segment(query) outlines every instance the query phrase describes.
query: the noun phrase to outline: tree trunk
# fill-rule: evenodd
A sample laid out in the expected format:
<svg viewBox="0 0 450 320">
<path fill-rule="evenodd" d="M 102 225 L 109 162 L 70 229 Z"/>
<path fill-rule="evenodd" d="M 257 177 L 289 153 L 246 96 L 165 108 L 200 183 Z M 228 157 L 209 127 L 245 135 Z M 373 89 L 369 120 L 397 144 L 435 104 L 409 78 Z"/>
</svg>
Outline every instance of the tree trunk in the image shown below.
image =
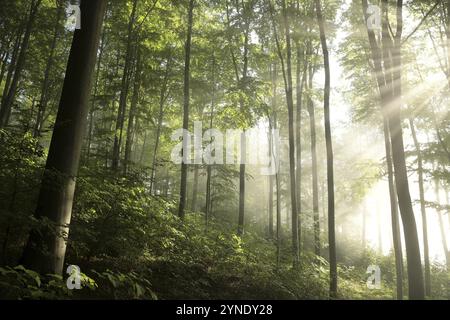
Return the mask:
<svg viewBox="0 0 450 320">
<path fill-rule="evenodd" d="M 22 263 L 28 268 L 44 274 L 50 273 L 62 274 L 64 258 L 66 249 L 66 241 L 69 229 L 75 187 L 83 137 L 85 130 L 92 74 L 95 64 L 96 56 L 106 4 L 106 0 L 82 1 L 81 10 L 83 25 L 81 29 L 75 31 L 67 67 L 57 116 L 39 196 L 35 217 L 41 221 L 49 220 L 53 225 L 45 230 L 32 230 L 22 257 Z"/>
<path fill-rule="evenodd" d="M 133 140 L 133 136 L 135 132 L 134 126 L 135 128 L 136 115 L 139 97 L 139 92 L 141 85 L 141 75 L 142 71 L 141 56 L 139 45 L 137 40 L 136 47 L 136 63 L 134 75 L 133 93 L 128 119 L 128 124 L 126 136 L 125 150 L 123 170 L 125 176 L 126 175 L 131 161 L 131 155 Z"/>
<path fill-rule="evenodd" d="M 206 195 L 205 199 L 206 203 L 205 210 L 205 225 L 207 229 L 208 227 L 210 214 L 211 212 L 211 191 L 212 169 L 212 164 L 207 164 L 207 170 L 206 191 Z M 212 129 L 213 125 L 213 122 L 215 103 L 216 77 L 215 78 L 216 70 L 216 62 L 214 53 L 213 52 L 212 67 L 212 85 L 213 83 L 212 90 L 211 109 L 209 129 Z M 212 139 L 211 137 L 210 143 L 212 143 Z"/>
<path fill-rule="evenodd" d="M 199 178 L 199 167 L 198 165 L 194 165 L 194 177 L 192 194 L 191 207 L 191 211 L 196 211 L 197 207 L 198 186 Z"/>
<path fill-rule="evenodd" d="M 428 227 L 426 211 L 425 202 L 424 180 L 423 177 L 423 163 L 421 151 L 416 132 L 414 125 L 413 119 L 409 117 L 409 122 L 412 135 L 416 151 L 417 161 L 417 171 L 419 182 L 418 180 L 419 187 L 420 203 L 422 219 L 423 233 L 424 257 L 425 279 L 425 294 L 430 297 L 431 291 L 431 281 L 430 260 L 429 255 L 428 232 Z"/>
<path fill-rule="evenodd" d="M 304 52 L 298 43 L 297 46 L 297 54 L 296 77 L 296 185 L 297 189 L 296 192 L 296 196 L 298 215 L 298 239 L 299 253 L 301 250 L 301 224 L 302 220 L 301 215 L 301 164 L 302 158 L 301 149 L 302 145 L 301 140 L 301 132 L 302 120 L 301 122 L 302 106 L 303 87 L 306 77 L 306 65 L 307 67 L 306 59 L 304 59 Z M 301 63 L 305 60 L 302 75 L 301 77 Z"/>
<path fill-rule="evenodd" d="M 162 123 L 164 114 L 164 104 L 167 98 L 168 94 L 168 84 L 170 68 L 172 59 L 171 58 L 171 52 L 166 61 L 166 67 L 164 77 L 162 84 L 160 93 L 159 106 L 159 110 L 158 114 L 156 135 L 155 140 L 155 144 L 153 152 L 152 166 L 151 171 L 150 188 L 150 193 L 153 194 L 153 188 L 155 180 L 156 172 L 156 159 L 159 143 L 161 132 Z"/>
<path fill-rule="evenodd" d="M 19 53 L 20 46 L 20 42 L 22 35 L 23 28 L 21 26 L 17 32 L 16 38 L 12 49 L 11 57 L 11 61 L 9 62 L 8 71 L 6 77 L 2 95 L 2 97 L 0 109 L 0 114 L 1 112 L 1 106 L 5 105 L 11 83 L 13 77 L 17 62 L 17 60 Z"/>
<path fill-rule="evenodd" d="M 383 112 L 383 125 L 385 148 L 388 177 L 388 183 L 390 203 L 392 231 L 396 270 L 396 278 L 397 300 L 403 300 L 403 258 L 400 227 L 399 222 L 398 206 L 396 196 L 395 184 L 394 183 L 393 168 L 391 151 L 390 136 L 387 118 Z"/>
<path fill-rule="evenodd" d="M 450 269 L 450 253 L 448 248 L 446 235 L 444 222 L 443 220 L 441 208 L 437 207 L 436 212 L 438 216 L 440 232 L 441 236 L 441 240 L 446 261 L 447 271 L 449 271 Z M 437 206 L 440 206 L 440 199 L 439 190 L 440 192 L 439 184 L 439 180 L 435 179 L 434 183 L 436 198 Z"/>
<path fill-rule="evenodd" d="M 336 252 L 335 229 L 335 215 L 334 192 L 334 181 L 333 158 L 332 139 L 331 135 L 330 114 L 329 105 L 330 101 L 330 67 L 328 50 L 320 0 L 315 0 L 316 11 L 320 32 L 320 38 L 324 59 L 325 77 L 324 100 L 324 113 L 325 135 L 327 159 L 327 176 L 328 198 L 328 226 L 329 248 L 330 272 L 330 295 L 333 299 L 337 297 L 337 267 Z"/>
<path fill-rule="evenodd" d="M 245 190 L 246 160 L 246 138 L 245 133 L 242 132 L 240 142 L 240 154 L 241 158 L 240 162 L 239 179 L 239 201 L 238 224 L 238 235 L 243 235 L 244 231 L 245 217 Z M 249 22 L 245 20 L 244 48 L 243 63 L 243 69 L 241 81 L 242 80 L 246 81 L 248 68 L 248 55 L 249 33 Z M 241 99 L 240 104 L 241 113 L 243 110 L 243 103 Z M 240 83 L 239 78 L 237 78 L 238 84 Z M 243 8 L 244 14 L 245 16 L 245 8 Z"/>
<path fill-rule="evenodd" d="M 183 114 L 183 129 L 188 130 L 189 120 L 189 106 L 190 98 L 189 94 L 190 76 L 191 43 L 193 19 L 194 0 L 189 1 L 188 17 L 188 21 L 187 36 L 185 46 L 185 57 L 184 80 L 184 88 L 183 95 L 184 93 Z M 183 157 L 183 161 L 181 165 L 180 197 L 179 201 L 178 216 L 183 219 L 185 215 L 186 196 L 187 182 L 187 165 L 184 161 L 184 154 Z M 187 140 L 185 136 L 183 139 L 183 152 L 187 152 Z"/>
<path fill-rule="evenodd" d="M 88 163 L 90 158 L 92 139 L 94 116 L 98 91 L 99 80 L 101 67 L 105 45 L 105 40 L 106 32 L 103 32 L 101 37 L 99 53 L 96 69 L 95 81 L 94 86 L 94 90 L 91 107 L 89 114 L 89 118 L 88 139 L 86 149 L 86 162 Z M 105 15 L 108 16 L 108 14 Z"/>
<path fill-rule="evenodd" d="M 113 154 L 112 169 L 117 172 L 120 160 L 120 151 L 122 143 L 123 130 L 124 126 L 125 118 L 126 106 L 129 88 L 130 77 L 131 73 L 132 53 L 133 31 L 133 27 L 136 19 L 136 15 L 137 7 L 138 0 L 133 0 L 133 5 L 131 14 L 129 20 L 128 26 L 127 41 L 127 45 L 125 59 L 125 63 L 122 76 L 121 85 L 121 89 L 117 117 L 116 121 L 114 142 L 113 149 Z"/>
<path fill-rule="evenodd" d="M 32 0 L 29 11 L 28 20 L 26 24 L 24 36 L 22 40 L 20 52 L 18 56 L 17 65 L 15 66 L 15 70 L 10 87 L 4 100 L 2 103 L 0 110 L 0 128 L 4 127 L 8 124 L 17 89 L 21 76 L 23 68 L 25 64 L 27 52 L 28 47 L 32 29 L 39 7 L 41 3 L 41 0 Z"/>
<path fill-rule="evenodd" d="M 313 82 L 313 75 L 312 66 L 309 66 L 309 90 L 310 94 L 308 96 L 308 109 L 310 125 L 311 154 L 312 162 L 312 182 L 313 204 L 313 219 L 314 241 L 314 251 L 317 256 L 320 256 L 321 249 L 320 240 L 320 233 L 319 210 L 318 181 L 317 157 L 316 144 L 315 111 L 313 101 L 311 97 L 312 88 Z"/>
<path fill-rule="evenodd" d="M 424 286 L 417 229 L 412 206 L 408 183 L 400 115 L 401 103 L 401 42 L 402 20 L 402 0 L 397 0 L 397 30 L 395 43 L 396 49 L 392 49 L 392 40 L 389 33 L 387 19 L 387 1 L 383 0 L 382 5 L 382 34 L 381 49 L 378 45 L 374 32 L 367 29 L 369 41 L 371 49 L 372 59 L 374 63 L 376 79 L 379 90 L 382 109 L 388 120 L 388 124 L 391 136 L 390 140 L 394 170 L 395 184 L 397 191 L 398 202 L 404 230 L 408 269 L 409 299 L 424 299 Z M 362 0 L 363 8 L 363 12 L 366 22 L 368 18 L 367 11 L 368 6 L 367 0 Z M 395 60 L 393 67 L 390 61 L 390 56 L 391 50 Z M 392 70 L 397 70 L 395 77 Z M 396 84 L 394 89 L 393 78 Z"/>
<path fill-rule="evenodd" d="M 279 42 L 273 14 L 273 8 L 270 2 L 270 12 L 278 54 L 281 63 L 288 111 L 289 153 L 289 161 L 290 183 L 289 188 L 291 200 L 290 205 L 292 219 L 291 224 L 292 235 L 293 263 L 294 268 L 298 267 L 299 261 L 299 249 L 298 226 L 298 214 L 296 198 L 296 182 L 295 167 L 296 163 L 295 158 L 295 146 L 294 123 L 294 110 L 293 95 L 292 72 L 292 53 L 291 46 L 290 25 L 285 0 L 282 0 L 282 13 L 284 24 L 286 47 L 286 69 L 285 66 L 284 59 L 281 46 Z"/>
<path fill-rule="evenodd" d="M 55 16 L 54 33 L 50 48 L 50 52 L 47 61 L 46 68 L 44 74 L 44 78 L 42 86 L 41 95 L 38 108 L 36 120 L 33 132 L 33 135 L 35 138 L 40 136 L 43 125 L 43 121 L 49 98 L 48 96 L 48 92 L 50 84 L 50 73 L 53 67 L 55 51 L 59 34 L 60 22 L 62 14 L 63 16 L 64 9 L 62 6 L 58 6 L 57 11 L 56 18 Z"/>
</svg>

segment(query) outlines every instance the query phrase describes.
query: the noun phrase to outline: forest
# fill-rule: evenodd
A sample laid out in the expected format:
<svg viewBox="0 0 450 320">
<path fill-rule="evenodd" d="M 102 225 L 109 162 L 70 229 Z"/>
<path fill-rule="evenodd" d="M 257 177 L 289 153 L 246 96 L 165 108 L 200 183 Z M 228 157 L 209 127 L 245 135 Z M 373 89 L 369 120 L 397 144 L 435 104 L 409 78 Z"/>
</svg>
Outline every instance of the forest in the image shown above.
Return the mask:
<svg viewBox="0 0 450 320">
<path fill-rule="evenodd" d="M 213 300 L 450 300 L 450 0 L 0 0 L 0 300 L 178 300 L 182 299 Z"/>
</svg>

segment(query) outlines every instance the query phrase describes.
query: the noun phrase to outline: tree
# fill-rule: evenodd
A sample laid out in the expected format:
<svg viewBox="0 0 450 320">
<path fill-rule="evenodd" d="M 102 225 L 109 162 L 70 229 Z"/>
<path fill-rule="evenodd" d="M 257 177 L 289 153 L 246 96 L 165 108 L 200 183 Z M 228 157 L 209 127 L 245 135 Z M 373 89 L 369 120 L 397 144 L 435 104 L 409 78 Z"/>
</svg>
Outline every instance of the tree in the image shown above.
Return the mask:
<svg viewBox="0 0 450 320">
<path fill-rule="evenodd" d="M 0 128 L 1 128 L 7 125 L 9 121 L 12 107 L 14 102 L 22 72 L 26 59 L 27 51 L 29 44 L 30 37 L 35 19 L 40 5 L 43 0 L 31 0 L 29 12 L 25 26 L 25 32 L 21 44 L 20 49 L 20 53 L 18 54 L 17 63 L 15 66 L 14 73 L 11 83 L 8 87 L 8 91 L 3 95 L 2 100 L 0 111 Z"/>
<path fill-rule="evenodd" d="M 417 170 L 418 178 L 420 203 L 422 219 L 423 234 L 424 256 L 425 280 L 425 293 L 428 297 L 431 293 L 431 281 L 430 260 L 429 255 L 428 232 L 428 227 L 426 211 L 425 202 L 425 198 L 423 164 L 422 154 L 419 142 L 417 136 L 412 117 L 409 117 L 409 121 L 411 132 L 413 139 L 416 151 L 417 161 Z"/>
<path fill-rule="evenodd" d="M 44 224 L 47 219 L 51 227 L 44 230 L 32 229 L 22 257 L 22 263 L 27 267 L 45 274 L 50 273 L 62 274 L 66 247 L 66 242 L 68 234 L 79 162 L 88 109 L 88 100 L 91 88 L 91 82 L 106 4 L 106 0 L 82 1 L 81 8 L 82 29 L 76 30 L 74 36 L 67 66 L 57 117 L 41 186 L 35 217 Z"/>
<path fill-rule="evenodd" d="M 315 0 L 316 13 L 320 31 L 320 38 L 324 60 L 325 76 L 324 99 L 324 113 L 325 135 L 327 159 L 327 178 L 328 200 L 328 226 L 329 248 L 330 274 L 330 296 L 333 298 L 337 297 L 337 268 L 336 251 L 335 228 L 335 214 L 334 191 L 334 181 L 333 158 L 332 139 L 331 135 L 330 114 L 330 70 L 329 55 L 326 38 L 324 22 L 320 0 Z"/>
<path fill-rule="evenodd" d="M 408 183 L 400 114 L 401 106 L 401 41 L 403 26 L 402 10 L 403 2 L 398 0 L 396 6 L 397 29 L 393 40 L 390 35 L 387 21 L 388 7 L 387 0 L 382 0 L 382 25 L 381 48 L 377 43 L 375 33 L 367 28 L 372 59 L 375 71 L 382 109 L 388 120 L 396 189 L 404 230 L 407 257 L 409 292 L 410 299 L 424 299 L 423 278 L 417 229 L 412 206 Z M 361 0 L 366 23 L 368 19 L 368 5 L 367 0 Z"/>
<path fill-rule="evenodd" d="M 314 102 L 311 96 L 311 93 L 313 89 L 313 83 L 314 69 L 312 65 L 309 65 L 308 69 L 309 73 L 308 77 L 309 89 L 308 103 L 307 107 L 309 116 L 310 128 L 311 151 L 312 179 L 313 208 L 313 218 L 314 240 L 314 244 L 315 254 L 319 257 L 321 252 L 320 237 L 319 207 L 318 184 L 318 176 L 317 159 L 316 136 L 315 111 Z"/>
<path fill-rule="evenodd" d="M 284 83 L 288 112 L 289 157 L 290 188 L 292 224 L 291 222 L 293 251 L 293 263 L 294 267 L 297 267 L 299 262 L 299 249 L 298 226 L 298 214 L 296 196 L 297 189 L 296 185 L 295 164 L 296 166 L 295 155 L 294 119 L 293 87 L 292 80 L 292 55 L 290 29 L 290 24 L 287 10 L 286 1 L 282 0 L 282 14 L 285 34 L 286 52 L 286 65 L 285 67 L 284 59 L 274 20 L 272 4 L 270 3 L 271 18 L 274 30 L 274 35 L 276 42 L 277 50 L 281 65 Z"/>
<path fill-rule="evenodd" d="M 184 86 L 183 93 L 184 97 L 183 104 L 183 129 L 188 131 L 189 121 L 189 104 L 190 94 L 189 90 L 190 80 L 190 70 L 191 48 L 192 29 L 193 23 L 193 18 L 194 0 L 190 0 L 188 10 L 188 18 L 187 33 L 185 45 L 185 56 L 184 79 Z M 185 212 L 186 198 L 187 182 L 187 163 L 183 160 L 181 167 L 180 196 L 178 212 L 178 216 L 181 218 L 184 218 Z M 187 151 L 187 137 L 183 137 L 183 153 Z M 184 153 L 183 156 L 184 159 Z"/>
<path fill-rule="evenodd" d="M 133 40 L 136 35 L 133 33 L 136 20 L 136 15 L 138 0 L 133 0 L 132 11 L 129 18 L 126 48 L 125 61 L 122 75 L 120 96 L 115 129 L 113 152 L 112 170 L 118 170 L 120 159 L 120 151 L 122 143 L 123 131 L 125 120 L 126 107 L 132 70 L 133 50 Z"/>
</svg>

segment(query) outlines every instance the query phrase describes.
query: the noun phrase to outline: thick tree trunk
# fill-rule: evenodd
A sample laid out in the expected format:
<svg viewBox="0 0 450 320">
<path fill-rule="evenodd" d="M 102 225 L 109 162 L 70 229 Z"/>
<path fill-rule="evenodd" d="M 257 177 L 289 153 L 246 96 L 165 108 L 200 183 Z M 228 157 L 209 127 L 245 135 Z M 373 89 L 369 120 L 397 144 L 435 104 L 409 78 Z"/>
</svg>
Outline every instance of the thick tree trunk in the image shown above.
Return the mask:
<svg viewBox="0 0 450 320">
<path fill-rule="evenodd" d="M 401 49 L 402 11 L 402 0 L 397 0 L 397 32 L 393 48 L 390 43 L 387 22 L 387 0 L 383 0 L 383 13 L 384 17 L 383 26 L 383 45 L 386 50 L 391 50 L 392 58 L 392 71 L 389 67 L 391 64 L 387 62 L 389 58 L 388 54 L 383 54 L 386 68 L 392 75 L 393 80 L 391 84 L 393 94 L 392 100 L 388 100 L 386 106 L 391 102 L 389 117 L 389 127 L 391 135 L 392 152 L 395 177 L 399 205 L 405 232 L 405 244 L 407 248 L 407 253 L 408 269 L 409 293 L 410 299 L 424 299 L 424 286 L 417 229 L 409 190 L 401 122 L 401 70 L 402 66 L 401 61 Z"/>
<path fill-rule="evenodd" d="M 324 115 L 325 135 L 327 159 L 327 176 L 328 198 L 328 226 L 329 248 L 330 272 L 330 295 L 333 299 L 337 297 L 337 267 L 336 252 L 335 229 L 335 214 L 334 191 L 334 180 L 333 157 L 329 104 L 330 102 L 330 69 L 329 56 L 327 44 L 323 17 L 322 16 L 321 0 L 315 0 L 316 11 L 320 32 L 320 37 L 324 60 L 325 76 L 324 99 Z"/>
<path fill-rule="evenodd" d="M 383 114 L 383 127 L 385 147 L 386 158 L 388 177 L 388 183 L 390 203 L 392 231 L 396 270 L 396 278 L 397 300 L 403 300 L 403 258 L 400 227 L 399 221 L 398 207 L 394 182 L 393 166 L 392 161 L 390 138 L 387 117 Z"/>
<path fill-rule="evenodd" d="M 92 74 L 95 64 L 96 56 L 106 4 L 107 0 L 93 0 L 81 2 L 81 11 L 83 24 L 81 29 L 75 31 L 70 53 L 57 116 L 39 196 L 35 217 L 42 222 L 47 219 L 54 225 L 43 230 L 32 230 L 22 257 L 22 262 L 26 267 L 44 274 L 51 273 L 62 274 L 65 253 L 73 202 L 74 193 L 83 137 L 85 130 Z"/>
<path fill-rule="evenodd" d="M 185 44 L 185 57 L 184 80 L 184 88 L 183 92 L 184 96 L 183 109 L 183 129 L 188 130 L 189 122 L 189 107 L 190 99 L 189 90 L 190 80 L 190 69 L 191 47 L 192 28 L 193 24 L 193 18 L 194 0 L 189 0 L 188 17 L 188 21 L 187 36 Z M 183 157 L 183 161 L 181 165 L 180 197 L 179 200 L 178 216 L 183 219 L 185 215 L 186 198 L 187 184 L 187 163 L 184 163 L 184 155 Z M 187 152 L 187 141 L 183 137 L 183 152 Z"/>
</svg>

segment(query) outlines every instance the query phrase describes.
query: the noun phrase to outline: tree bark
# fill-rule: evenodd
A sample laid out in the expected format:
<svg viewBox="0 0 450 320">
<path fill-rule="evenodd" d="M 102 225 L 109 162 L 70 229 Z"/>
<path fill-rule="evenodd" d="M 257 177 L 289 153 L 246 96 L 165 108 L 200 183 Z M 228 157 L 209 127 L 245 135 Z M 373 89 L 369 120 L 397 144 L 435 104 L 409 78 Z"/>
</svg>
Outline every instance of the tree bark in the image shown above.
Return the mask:
<svg viewBox="0 0 450 320">
<path fill-rule="evenodd" d="M 184 80 L 184 88 L 183 92 L 184 96 L 183 109 L 183 129 L 188 130 L 189 120 L 189 109 L 190 97 L 189 93 L 190 77 L 190 69 L 191 47 L 192 30 L 193 22 L 193 18 L 194 0 L 189 0 L 188 17 L 188 21 L 187 36 L 185 46 L 185 57 Z M 181 167 L 180 196 L 178 212 L 178 216 L 183 219 L 185 215 L 186 196 L 187 186 L 187 165 L 183 160 Z M 183 139 L 183 152 L 186 152 L 187 148 L 187 143 L 186 139 Z"/>
<path fill-rule="evenodd" d="M 123 169 L 124 175 L 126 175 L 131 161 L 131 155 L 133 140 L 133 136 L 135 132 L 135 125 L 137 109 L 139 97 L 139 92 L 141 85 L 141 75 L 142 71 L 141 56 L 139 45 L 139 43 L 136 43 L 136 63 L 134 75 L 133 93 L 128 119 L 128 125 L 126 135 L 124 162 Z"/>
<path fill-rule="evenodd" d="M 55 16 L 54 33 L 50 48 L 50 52 L 47 61 L 41 93 L 36 120 L 33 132 L 33 135 L 35 138 L 40 136 L 43 125 L 44 116 L 46 111 L 49 98 L 48 96 L 48 92 L 50 84 L 50 73 L 53 67 L 54 63 L 54 59 L 55 51 L 59 34 L 60 23 L 61 17 L 63 13 L 64 8 L 62 6 L 58 6 L 57 11 L 56 18 Z"/>
<path fill-rule="evenodd" d="M 320 256 L 321 249 L 320 240 L 320 233 L 319 210 L 318 181 L 317 157 L 316 142 L 315 110 L 313 101 L 311 97 L 311 93 L 313 88 L 313 75 L 312 66 L 309 66 L 309 90 L 310 94 L 308 96 L 308 108 L 310 127 L 311 152 L 312 166 L 312 182 L 313 204 L 313 220 L 314 242 L 314 251 L 317 256 Z"/>
<path fill-rule="evenodd" d="M 51 221 L 51 227 L 41 230 L 34 229 L 32 230 L 22 257 L 22 263 L 28 268 L 43 273 L 62 274 L 65 253 L 73 202 L 74 193 L 83 137 L 85 130 L 92 74 L 94 68 L 99 39 L 107 0 L 92 0 L 81 2 L 82 28 L 75 31 L 67 67 L 57 116 L 39 196 L 35 216 L 40 221 Z"/>
<path fill-rule="evenodd" d="M 155 143 L 153 153 L 151 173 L 150 184 L 150 193 L 153 194 L 153 190 L 156 174 L 156 158 L 160 140 L 161 130 L 164 113 L 164 104 L 168 96 L 168 85 L 170 68 L 172 60 L 170 52 L 169 56 L 166 61 L 166 66 L 163 80 L 160 93 L 159 106 L 159 110 L 158 114 L 156 135 L 155 139 Z"/>
<path fill-rule="evenodd" d="M 99 80 L 104 51 L 105 45 L 105 40 L 106 32 L 103 32 L 101 38 L 100 42 L 100 46 L 96 70 L 94 86 L 94 90 L 91 107 L 89 114 L 89 118 L 88 139 L 86 149 L 86 161 L 88 164 L 90 157 L 92 140 L 92 136 L 94 123 L 94 116 L 95 112 L 96 102 L 98 91 Z M 105 15 L 108 16 L 108 14 Z"/>
<path fill-rule="evenodd" d="M 437 207 L 436 212 L 438 216 L 440 233 L 441 235 L 441 241 L 446 261 L 447 271 L 450 270 L 450 253 L 448 248 L 446 235 L 444 222 L 443 219 L 442 215 L 442 211 L 440 208 L 440 196 L 439 194 L 440 190 L 439 185 L 439 181 L 438 179 L 434 179 L 434 186 L 436 197 Z"/>
<path fill-rule="evenodd" d="M 28 46 L 31 33 L 41 0 L 32 0 L 29 11 L 28 20 L 26 24 L 25 31 L 22 41 L 20 51 L 11 84 L 4 100 L 2 103 L 0 110 L 0 128 L 4 127 L 8 124 L 17 89 L 21 76 L 23 68 L 25 64 Z"/>
<path fill-rule="evenodd" d="M 395 184 L 397 191 L 398 202 L 404 230 L 408 269 L 409 299 L 424 299 L 424 286 L 417 229 L 412 206 L 407 174 L 400 115 L 401 103 L 401 55 L 402 9 L 402 0 L 397 0 L 397 29 L 395 42 L 396 50 L 392 48 L 392 40 L 389 33 L 387 19 L 387 1 L 383 0 L 382 5 L 382 34 L 381 49 L 378 45 L 374 31 L 367 30 L 373 60 L 375 68 L 375 73 L 380 95 L 382 110 L 386 115 L 390 132 L 390 140 L 394 170 Z M 362 0 L 363 8 L 363 12 L 366 22 L 368 18 L 367 11 L 368 5 L 367 0 Z M 390 57 L 391 51 L 395 61 L 391 64 Z M 393 70 L 397 70 L 394 77 Z M 394 89 L 394 80 L 396 84 Z"/>
<path fill-rule="evenodd" d="M 210 213 L 211 215 L 211 191 L 212 169 L 212 164 L 208 164 L 207 167 L 206 193 L 205 202 L 206 200 L 205 213 L 205 224 L 206 228 L 208 228 Z M 214 110 L 215 106 L 216 78 L 216 62 L 214 53 L 213 52 L 212 65 L 212 90 L 211 109 L 209 129 L 212 129 L 213 125 Z M 210 141 L 212 144 L 212 139 Z"/>
<path fill-rule="evenodd" d="M 327 177 L 328 199 L 328 226 L 329 248 L 330 272 L 330 295 L 333 299 L 337 297 L 337 268 L 336 251 L 335 228 L 335 214 L 334 191 L 334 179 L 333 158 L 332 139 L 331 135 L 330 114 L 329 103 L 330 105 L 330 69 L 329 56 L 326 38 L 324 22 L 320 0 L 315 0 L 316 13 L 320 31 L 320 37 L 324 60 L 325 76 L 324 99 L 324 115 L 325 135 L 327 159 Z"/>
<path fill-rule="evenodd" d="M 403 258 L 401 236 L 399 221 L 398 205 L 396 197 L 392 159 L 389 128 L 388 125 L 388 119 L 383 112 L 383 125 L 385 148 L 388 177 L 388 183 L 390 203 L 392 231 L 396 270 L 396 278 L 397 300 L 403 300 Z"/>
<path fill-rule="evenodd" d="M 428 227 L 426 211 L 425 202 L 424 180 L 423 175 L 423 164 L 422 155 L 413 120 L 410 116 L 409 121 L 410 127 L 416 151 L 417 163 L 417 171 L 419 182 L 418 180 L 419 188 L 420 204 L 422 219 L 423 234 L 424 256 L 425 280 L 425 294 L 430 297 L 431 291 L 431 279 L 430 260 L 429 255 L 428 232 Z"/>
<path fill-rule="evenodd" d="M 127 45 L 125 57 L 125 63 L 122 76 L 121 85 L 121 89 L 117 116 L 115 128 L 115 132 L 113 150 L 112 169 L 116 172 L 118 170 L 119 166 L 123 132 L 125 118 L 126 106 L 129 88 L 130 77 L 131 73 L 132 53 L 133 50 L 132 46 L 133 40 L 133 27 L 135 23 L 136 17 L 137 6 L 138 0 L 133 0 L 133 5 L 131 14 L 129 19 L 127 37 Z"/>
<path fill-rule="evenodd" d="M 302 145 L 301 140 L 301 129 L 302 123 L 301 119 L 302 113 L 302 104 L 303 88 L 306 77 L 306 65 L 307 67 L 306 59 L 304 59 L 304 50 L 297 43 L 297 54 L 296 77 L 296 185 L 297 189 L 296 192 L 296 196 L 298 215 L 298 237 L 299 255 L 301 251 L 301 238 L 302 233 L 301 228 L 301 224 L 302 220 L 301 215 L 301 175 L 302 171 L 301 167 L 302 157 L 301 149 Z M 301 71 L 302 66 L 300 65 L 304 62 L 303 70 Z"/>
</svg>

